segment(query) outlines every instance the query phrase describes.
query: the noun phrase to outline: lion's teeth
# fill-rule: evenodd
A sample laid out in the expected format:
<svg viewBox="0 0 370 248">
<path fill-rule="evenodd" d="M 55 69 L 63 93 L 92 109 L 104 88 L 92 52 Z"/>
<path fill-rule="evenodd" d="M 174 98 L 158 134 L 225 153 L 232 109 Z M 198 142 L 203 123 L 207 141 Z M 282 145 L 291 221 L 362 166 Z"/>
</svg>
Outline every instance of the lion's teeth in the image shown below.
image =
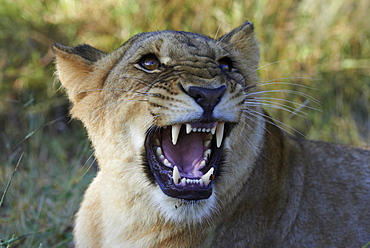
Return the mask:
<svg viewBox="0 0 370 248">
<path fill-rule="evenodd" d="M 157 157 L 161 157 L 159 156 L 163 155 L 163 153 L 161 147 L 157 147 L 156 152 Z"/>
<path fill-rule="evenodd" d="M 189 134 L 192 130 L 192 128 L 190 124 L 186 124 L 186 133 Z"/>
<path fill-rule="evenodd" d="M 205 148 L 206 146 L 206 148 L 210 147 L 212 139 L 212 136 L 214 136 L 210 133 L 208 133 L 204 140 L 203 144 Z"/>
<path fill-rule="evenodd" d="M 216 130 L 216 126 L 214 127 L 210 130 L 212 134 L 213 135 L 214 135 Z"/>
<path fill-rule="evenodd" d="M 166 159 L 164 159 L 163 164 L 167 166 L 171 166 L 171 163 Z"/>
<path fill-rule="evenodd" d="M 172 141 L 173 145 L 176 145 L 178 138 L 181 127 L 181 124 L 174 124 L 176 125 L 172 125 Z"/>
<path fill-rule="evenodd" d="M 200 164 L 201 167 L 204 167 L 206 165 L 206 161 L 204 160 L 202 160 L 202 162 Z"/>
<path fill-rule="evenodd" d="M 208 159 L 211 155 L 212 150 L 211 149 L 207 149 L 206 152 L 205 150 L 203 156 L 207 158 Z"/>
<path fill-rule="evenodd" d="M 211 180 L 212 174 L 213 176 L 214 169 L 213 167 L 205 174 L 200 178 L 204 181 L 202 182 L 207 186 L 208 186 Z"/>
<path fill-rule="evenodd" d="M 172 178 L 173 176 L 173 181 L 175 184 L 179 184 L 180 182 L 180 174 L 178 169 L 177 166 L 174 166 L 173 171 L 173 173 Z"/>
<path fill-rule="evenodd" d="M 217 125 L 216 135 L 217 147 L 219 148 L 221 145 L 223 139 L 224 129 L 224 122 L 222 122 Z"/>
</svg>

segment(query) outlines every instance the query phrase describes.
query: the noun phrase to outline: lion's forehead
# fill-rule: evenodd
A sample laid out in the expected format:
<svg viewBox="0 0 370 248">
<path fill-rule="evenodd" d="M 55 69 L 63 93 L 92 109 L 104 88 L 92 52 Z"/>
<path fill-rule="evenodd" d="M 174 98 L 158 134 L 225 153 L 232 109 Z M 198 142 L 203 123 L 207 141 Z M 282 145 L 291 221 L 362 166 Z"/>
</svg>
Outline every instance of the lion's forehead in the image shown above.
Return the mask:
<svg viewBox="0 0 370 248">
<path fill-rule="evenodd" d="M 202 58 L 218 59 L 221 57 L 226 56 L 227 52 L 223 48 L 219 42 L 206 36 L 186 32 L 174 31 L 162 31 L 158 32 L 154 32 L 151 36 L 147 37 L 143 37 L 141 44 L 138 47 L 138 52 L 144 54 L 153 53 L 166 59 L 181 60 L 195 58 L 195 57 Z"/>
</svg>

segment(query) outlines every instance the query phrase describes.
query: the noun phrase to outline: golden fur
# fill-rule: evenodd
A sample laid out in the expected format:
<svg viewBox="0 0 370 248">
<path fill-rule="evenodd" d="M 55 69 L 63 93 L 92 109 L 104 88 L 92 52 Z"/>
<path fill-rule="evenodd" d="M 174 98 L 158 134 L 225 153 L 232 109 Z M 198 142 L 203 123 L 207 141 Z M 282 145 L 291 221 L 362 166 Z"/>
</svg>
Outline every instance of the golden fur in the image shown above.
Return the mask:
<svg viewBox="0 0 370 248">
<path fill-rule="evenodd" d="M 100 170 L 86 192 L 76 219 L 75 240 L 77 247 L 360 247 L 370 241 L 370 187 L 369 172 L 370 150 L 291 138 L 276 126 L 258 104 L 259 91 L 257 74 L 259 59 L 259 49 L 253 34 L 253 25 L 247 22 L 217 40 L 201 35 L 186 32 L 164 31 L 136 35 L 114 52 L 107 54 L 87 45 L 68 47 L 57 44 L 53 47 L 56 56 L 57 74 L 73 105 L 71 111 L 73 117 L 82 120 L 92 141 Z M 166 181 L 176 176 L 166 172 L 170 168 L 157 161 L 164 161 L 151 150 L 157 149 L 156 140 L 158 136 L 166 156 L 171 153 L 184 158 L 195 156 L 190 146 L 181 140 L 185 137 L 199 138 L 201 134 L 185 135 L 185 124 L 181 130 L 177 146 L 187 147 L 182 152 L 191 151 L 186 157 L 170 145 L 166 145 L 171 127 L 185 123 L 211 128 L 225 122 L 225 134 L 220 149 L 216 148 L 216 138 L 212 138 L 210 161 L 214 161 L 214 175 L 209 176 L 210 184 L 204 186 L 199 177 L 207 172 L 181 165 L 175 158 L 181 177 L 200 174 L 194 177 L 202 186 Z"/>
</svg>

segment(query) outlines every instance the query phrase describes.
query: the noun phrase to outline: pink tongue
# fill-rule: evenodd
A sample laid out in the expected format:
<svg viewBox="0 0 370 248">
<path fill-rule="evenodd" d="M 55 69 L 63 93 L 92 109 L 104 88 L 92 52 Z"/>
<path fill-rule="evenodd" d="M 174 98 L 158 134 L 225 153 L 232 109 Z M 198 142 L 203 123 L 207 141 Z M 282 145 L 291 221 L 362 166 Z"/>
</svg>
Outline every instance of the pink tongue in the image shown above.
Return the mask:
<svg viewBox="0 0 370 248">
<path fill-rule="evenodd" d="M 165 156 L 173 166 L 177 166 L 182 176 L 198 176 L 199 172 L 195 166 L 203 157 L 203 139 L 204 133 L 199 133 L 191 132 L 190 134 L 186 134 L 183 127 L 179 135 L 177 143 L 175 146 L 172 144 L 171 131 L 170 127 L 163 130 L 162 141 L 162 148 Z"/>
</svg>

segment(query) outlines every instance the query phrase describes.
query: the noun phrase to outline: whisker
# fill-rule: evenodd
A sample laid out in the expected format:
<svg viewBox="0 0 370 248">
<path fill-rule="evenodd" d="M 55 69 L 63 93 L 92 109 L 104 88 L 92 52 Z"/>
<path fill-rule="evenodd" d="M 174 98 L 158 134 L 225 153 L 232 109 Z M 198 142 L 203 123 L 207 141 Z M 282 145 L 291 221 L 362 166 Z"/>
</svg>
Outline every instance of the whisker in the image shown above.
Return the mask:
<svg viewBox="0 0 370 248">
<path fill-rule="evenodd" d="M 166 114 L 158 114 L 153 116 L 154 119 L 158 117 L 168 115 Z"/>
<path fill-rule="evenodd" d="M 287 85 L 298 86 L 304 88 L 306 88 L 312 90 L 317 90 L 319 89 L 308 86 L 295 83 L 286 82 L 276 81 L 275 80 L 293 79 L 297 79 L 314 80 L 322 80 L 320 79 L 311 78 L 301 77 L 286 77 L 284 78 L 279 78 L 266 81 L 258 83 L 259 86 L 272 85 L 276 85 L 274 84 L 281 85 Z"/>
<path fill-rule="evenodd" d="M 296 79 L 315 80 L 322 80 L 320 79 L 311 78 L 299 77 L 284 77 L 286 78 L 281 78 L 273 79 L 266 81 L 260 82 L 256 82 L 245 87 L 244 89 L 245 91 L 249 90 L 249 89 L 257 86 L 276 85 L 289 85 L 296 86 L 309 89 L 312 90 L 317 90 L 319 89 L 308 86 L 296 83 L 287 82 L 277 81 L 275 80 L 292 79 Z"/>
<path fill-rule="evenodd" d="M 94 156 L 94 158 L 88 167 L 82 175 L 76 180 L 77 182 L 81 180 L 88 172 L 90 170 L 96 160 L 97 160 Z M 94 153 L 91 153 L 91 154 L 86 161 L 80 170 L 84 169 L 88 162 L 94 155 Z"/>
<path fill-rule="evenodd" d="M 281 101 L 283 102 L 290 103 L 299 107 L 303 104 L 306 104 L 311 101 L 308 99 L 305 100 L 302 104 L 292 101 L 281 98 L 267 97 L 259 97 L 255 98 L 252 98 L 247 100 L 253 101 L 255 100 L 257 102 L 264 102 L 273 104 L 277 102 L 271 101 L 274 100 Z M 317 111 L 322 112 L 322 110 L 306 105 L 305 105 L 304 109 L 305 108 Z M 291 108 L 293 108 L 292 106 Z"/>
<path fill-rule="evenodd" d="M 160 127 L 157 126 L 153 124 L 151 126 L 150 124 L 149 130 L 148 128 L 147 133 L 154 132 L 156 132 L 160 130 Z"/>
<path fill-rule="evenodd" d="M 303 102 L 303 103 L 298 106 L 294 112 L 295 113 L 292 113 L 294 116 L 296 111 L 301 111 L 301 109 L 306 108 L 308 108 L 322 112 L 324 111 L 318 109 L 312 108 L 307 105 L 310 101 L 307 99 Z M 292 116 L 293 115 L 288 116 L 291 118 Z"/>
<path fill-rule="evenodd" d="M 267 66 L 279 63 L 290 61 L 296 59 L 294 58 L 289 58 L 291 59 L 282 60 L 269 63 L 262 66 L 259 66 L 259 67 L 248 74 L 247 75 L 247 76 Z"/>
<path fill-rule="evenodd" d="M 319 101 L 311 96 L 307 94 L 298 91 L 290 90 L 286 90 L 280 89 L 282 90 L 264 90 L 256 92 L 248 93 L 248 96 L 252 95 L 256 95 L 266 93 L 273 93 L 280 92 L 292 94 L 301 96 L 311 100 L 317 104 L 319 104 L 321 105 L 320 101 Z"/>
<path fill-rule="evenodd" d="M 221 22 L 220 23 L 214 36 L 214 40 L 216 40 L 218 36 L 219 32 L 221 28 L 221 26 L 224 26 L 225 15 L 226 16 L 230 13 L 232 6 L 230 5 L 227 10 L 227 11 L 224 12 L 222 18 Z M 218 41 L 219 40 L 215 41 L 218 42 Z"/>
<path fill-rule="evenodd" d="M 294 115 L 296 108 L 288 106 L 283 105 L 285 104 L 275 103 L 277 105 L 272 105 L 268 103 L 260 102 L 261 103 L 251 102 L 244 102 L 250 106 L 263 106 L 286 111 Z M 299 110 L 295 115 L 300 117 L 304 119 L 309 115 L 301 110 Z"/>
<path fill-rule="evenodd" d="M 294 135 L 295 134 L 290 131 L 285 129 L 278 125 L 284 126 L 292 130 L 300 135 L 304 137 L 304 135 L 300 132 L 292 127 L 269 116 L 260 112 L 250 109 L 246 109 L 242 111 L 245 113 L 243 114 L 247 113 L 251 113 L 264 117 L 266 122 L 277 127 L 282 130 L 292 135 Z M 268 120 L 271 119 L 272 121 Z M 275 124 L 277 123 L 280 125 Z"/>
<path fill-rule="evenodd" d="M 269 132 L 266 127 L 267 126 L 263 125 L 264 124 L 258 121 L 256 121 L 248 116 L 246 113 L 244 113 L 243 117 L 244 116 L 247 119 L 253 122 L 253 123 L 258 125 L 259 126 L 263 127 L 264 130 L 268 132 Z M 243 120 L 245 124 L 250 125 L 250 124 L 245 121 L 247 120 L 241 119 L 242 120 Z M 250 114 L 250 115 L 255 116 L 257 116 L 251 113 Z M 251 110 L 248 108 L 246 109 L 245 110 L 249 109 L 247 110 Z M 246 112 L 247 111 L 242 111 L 242 112 Z"/>
</svg>

